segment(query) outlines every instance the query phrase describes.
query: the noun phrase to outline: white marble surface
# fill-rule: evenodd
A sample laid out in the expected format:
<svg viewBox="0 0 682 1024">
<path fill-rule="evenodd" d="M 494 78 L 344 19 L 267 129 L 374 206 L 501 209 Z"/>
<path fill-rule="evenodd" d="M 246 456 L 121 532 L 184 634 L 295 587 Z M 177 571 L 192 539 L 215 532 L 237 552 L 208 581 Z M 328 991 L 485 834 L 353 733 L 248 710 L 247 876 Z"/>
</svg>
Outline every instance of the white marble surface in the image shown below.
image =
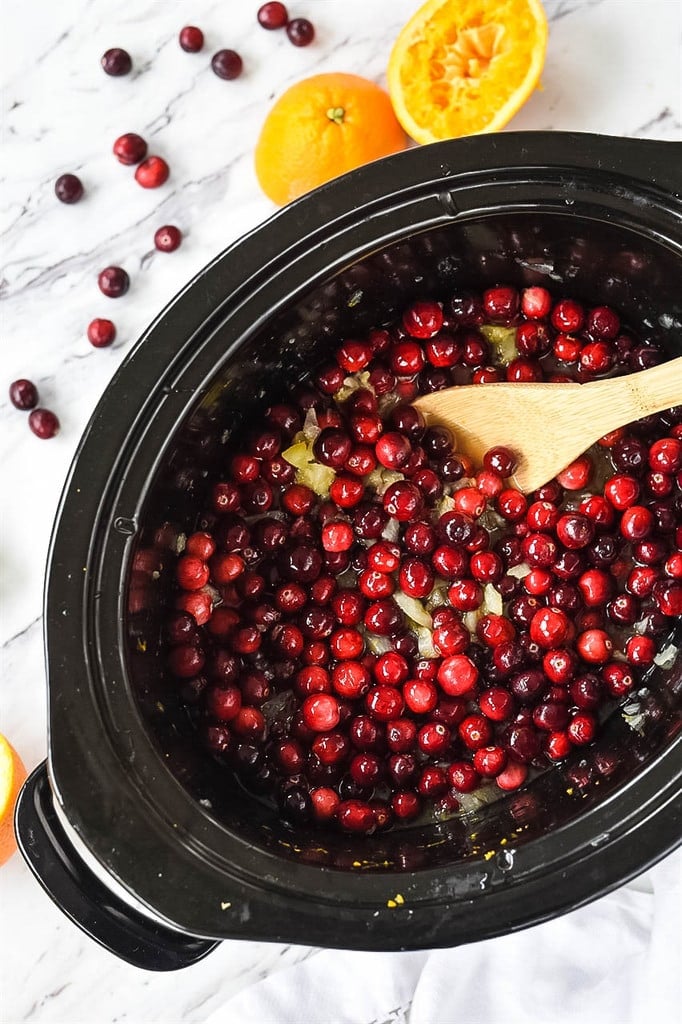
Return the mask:
<svg viewBox="0 0 682 1024">
<path fill-rule="evenodd" d="M 295 0 L 289 11 L 315 20 L 317 39 L 308 49 L 294 49 L 281 33 L 266 33 L 255 24 L 256 0 L 196 0 L 192 3 L 101 0 L 26 0 L 4 6 L 0 31 L 4 153 L 0 202 L 3 387 L 0 397 L 0 456 L 2 519 L 0 554 L 2 731 L 9 735 L 30 768 L 45 756 L 46 746 L 45 689 L 41 642 L 42 577 L 51 525 L 64 478 L 82 431 L 103 389 L 143 328 L 186 281 L 228 243 L 269 215 L 273 207 L 260 193 L 252 170 L 252 153 L 259 126 L 275 94 L 306 74 L 339 69 L 382 79 L 392 39 L 418 5 L 417 0 Z M 152 976 L 119 963 L 88 940 L 52 906 L 17 855 L 0 872 L 3 1020 L 91 1022 L 201 1021 L 239 988 L 314 951 L 251 943 L 227 943 L 197 967 L 174 976 Z M 552 26 L 542 93 L 537 91 L 509 128 L 584 130 L 662 139 L 680 139 L 680 8 L 677 0 L 545 0 Z M 110 153 L 113 140 L 124 131 L 137 131 L 172 165 L 171 181 L 158 191 L 144 192 Z M 21 375 L 37 381 L 42 403 L 57 412 L 63 428 L 56 440 L 38 441 L 5 396 L 8 383 Z M 132 277 L 130 293 L 116 302 L 101 296 L 96 286 L 97 271 L 110 263 L 123 265 Z M 242 52 L 246 72 L 237 82 L 222 82 L 209 69 L 210 54 L 225 45 Z M 99 66 L 100 53 L 114 44 L 128 48 L 134 59 L 135 73 L 123 79 L 106 78 Z M 96 315 L 114 318 L 119 337 L 111 350 L 94 350 L 84 337 L 87 322 Z M 87 198 L 71 208 L 54 200 L 53 181 L 66 170 L 81 175 Z M 177 223 L 186 235 L 181 250 L 167 256 L 153 251 L 153 231 L 163 223 Z M 177 30 L 187 22 L 203 27 L 208 42 L 202 55 L 186 55 L 177 47 Z"/>
</svg>

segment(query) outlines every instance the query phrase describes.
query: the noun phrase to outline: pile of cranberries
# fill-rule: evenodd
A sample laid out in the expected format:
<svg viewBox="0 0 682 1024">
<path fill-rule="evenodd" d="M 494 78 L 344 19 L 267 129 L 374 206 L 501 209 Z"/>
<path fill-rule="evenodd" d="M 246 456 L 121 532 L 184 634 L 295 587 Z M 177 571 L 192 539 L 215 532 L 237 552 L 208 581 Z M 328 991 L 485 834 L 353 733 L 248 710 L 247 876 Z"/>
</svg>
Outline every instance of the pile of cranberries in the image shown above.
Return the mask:
<svg viewBox="0 0 682 1024">
<path fill-rule="evenodd" d="M 177 588 L 165 631 L 167 667 L 208 750 L 236 774 L 249 790 L 275 800 L 284 821 L 332 823 L 347 831 L 367 834 L 425 816 L 456 814 L 462 797 L 486 785 L 516 791 L 533 774 L 591 743 L 614 705 L 638 686 L 682 610 L 682 408 L 616 430 L 538 491 L 526 496 L 513 487 L 514 453 L 503 446 L 488 451 L 481 467 L 473 466 L 446 429 L 428 425 L 410 403 L 419 394 L 466 382 L 590 379 L 598 375 L 638 371 L 664 359 L 662 351 L 622 328 L 617 312 L 606 306 L 587 308 L 570 298 L 553 299 L 544 288 L 495 287 L 479 294 L 456 294 L 449 302 L 417 301 L 395 323 L 343 341 L 331 360 L 285 404 L 272 405 L 247 443 L 231 454 L 173 568 Z"/>
</svg>

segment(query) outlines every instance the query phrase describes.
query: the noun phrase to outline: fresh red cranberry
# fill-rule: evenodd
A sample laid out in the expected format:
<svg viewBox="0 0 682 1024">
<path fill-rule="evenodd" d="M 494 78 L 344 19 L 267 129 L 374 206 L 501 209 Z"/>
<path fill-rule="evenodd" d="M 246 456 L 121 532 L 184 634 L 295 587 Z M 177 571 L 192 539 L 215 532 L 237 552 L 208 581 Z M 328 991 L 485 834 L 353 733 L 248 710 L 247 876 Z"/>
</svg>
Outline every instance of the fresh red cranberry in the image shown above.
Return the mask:
<svg viewBox="0 0 682 1024">
<path fill-rule="evenodd" d="M 622 662 L 613 662 L 603 666 L 601 671 L 602 677 L 610 696 L 617 699 L 627 694 L 633 689 L 635 682 L 632 671 L 628 665 Z"/>
<path fill-rule="evenodd" d="M 185 593 L 177 597 L 175 607 L 179 610 L 185 612 L 193 617 L 197 625 L 204 625 L 209 621 L 212 611 L 212 600 L 210 594 L 204 591 Z"/>
<path fill-rule="evenodd" d="M 635 635 L 628 639 L 625 646 L 625 656 L 630 664 L 640 667 L 646 667 L 652 663 L 656 653 L 656 647 L 655 643 L 651 637 L 642 635 Z"/>
<path fill-rule="evenodd" d="M 543 381 L 543 375 L 542 368 L 539 363 L 535 360 L 523 357 L 518 357 L 510 362 L 507 367 L 505 373 L 506 380 L 510 382 L 524 382 L 529 383 Z"/>
<path fill-rule="evenodd" d="M 504 791 L 509 792 L 513 791 L 521 787 L 526 780 L 528 773 L 528 769 L 524 764 L 514 763 L 510 762 L 503 771 L 498 774 L 495 780 L 498 787 Z"/>
<path fill-rule="evenodd" d="M 611 346 L 604 342 L 594 342 L 585 345 L 581 351 L 579 361 L 580 369 L 585 373 L 591 375 L 596 375 L 606 373 L 612 368 L 614 361 L 614 354 Z"/>
<path fill-rule="evenodd" d="M 614 508 L 620 511 L 622 511 L 634 505 L 638 498 L 640 493 L 640 485 L 634 477 L 626 474 L 619 474 L 607 479 L 604 485 L 604 494 Z"/>
<path fill-rule="evenodd" d="M 487 451 L 483 457 L 483 464 L 486 469 L 497 473 L 504 478 L 510 477 L 516 468 L 517 462 L 516 457 L 512 451 L 508 448 L 503 446 L 495 446 Z"/>
<path fill-rule="evenodd" d="M 603 695 L 603 687 L 598 677 L 593 674 L 585 674 L 574 679 L 569 686 L 569 691 L 572 703 L 579 708 L 583 710 L 590 710 L 596 708 L 601 702 Z"/>
<path fill-rule="evenodd" d="M 399 377 L 411 377 L 417 375 L 425 368 L 425 358 L 423 350 L 416 341 L 403 341 L 396 344 L 390 352 L 390 362 L 391 370 Z"/>
<path fill-rule="evenodd" d="M 558 361 L 570 364 L 578 363 L 583 346 L 580 340 L 567 334 L 560 333 L 555 337 L 553 345 L 553 352 Z"/>
<path fill-rule="evenodd" d="M 652 512 L 644 506 L 640 505 L 633 505 L 625 510 L 621 519 L 620 527 L 620 531 L 624 538 L 629 541 L 639 541 L 647 537 L 650 533 L 653 527 L 654 519 Z"/>
<path fill-rule="evenodd" d="M 677 474 L 682 468 L 682 440 L 671 437 L 665 437 L 654 442 L 649 450 L 648 462 L 652 471 L 665 474 Z"/>
<path fill-rule="evenodd" d="M 391 799 L 391 807 L 395 817 L 399 820 L 406 821 L 414 818 L 421 812 L 421 802 L 417 793 L 408 790 L 404 790 L 394 794 Z"/>
<path fill-rule="evenodd" d="M 556 524 L 557 537 L 564 547 L 571 549 L 580 549 L 586 547 L 594 539 L 595 529 L 593 522 L 585 515 L 576 512 L 572 512 L 561 515 Z"/>
<path fill-rule="evenodd" d="M 604 306 L 599 306 L 590 310 L 587 319 L 585 327 L 588 334 L 597 340 L 612 341 L 617 337 L 620 331 L 620 320 L 617 314 L 610 307 Z"/>
<path fill-rule="evenodd" d="M 152 189 L 162 186 L 168 179 L 170 172 L 169 166 L 165 160 L 157 156 L 151 156 L 146 158 L 143 162 L 139 164 L 135 172 L 135 179 L 139 185 L 146 189 Z"/>
<path fill-rule="evenodd" d="M 257 20 L 262 27 L 268 30 L 273 30 L 285 27 L 288 22 L 288 13 L 284 4 L 280 2 L 269 2 L 262 5 L 257 12 Z"/>
<path fill-rule="evenodd" d="M 231 721 L 236 717 L 242 707 L 242 694 L 240 688 L 233 685 L 222 688 L 218 687 L 211 687 L 206 693 L 206 706 L 209 713 L 214 717 L 223 722 Z"/>
<path fill-rule="evenodd" d="M 77 202 L 82 198 L 84 191 L 81 180 L 75 175 L 71 173 L 67 173 L 60 176 L 55 183 L 55 194 L 59 201 L 65 204 L 73 204 Z"/>
<path fill-rule="evenodd" d="M 184 26 L 179 33 L 179 44 L 183 51 L 190 53 L 196 53 L 202 50 L 204 43 L 204 34 L 197 26 Z"/>
<path fill-rule="evenodd" d="M 87 333 L 88 340 L 95 348 L 107 347 L 112 344 L 116 336 L 116 328 L 111 320 L 100 318 L 96 318 L 88 324 Z"/>
<path fill-rule="evenodd" d="M 473 765 L 476 770 L 482 777 L 489 778 L 495 777 L 505 768 L 507 761 L 507 754 L 503 748 L 498 746 L 488 746 L 479 748 L 474 752 L 473 759 Z"/>
<path fill-rule="evenodd" d="M 288 22 L 286 26 L 286 32 L 290 41 L 294 46 L 301 47 L 307 46 L 314 41 L 315 33 L 314 27 L 308 19 L 302 18 L 296 18 Z"/>
<path fill-rule="evenodd" d="M 573 716 L 567 727 L 567 732 L 570 739 L 573 744 L 581 746 L 592 742 L 596 734 L 597 724 L 595 717 L 588 712 L 579 712 Z"/>
<path fill-rule="evenodd" d="M 402 690 L 406 706 L 414 713 L 419 715 L 428 714 L 433 711 L 438 702 L 438 692 L 435 686 L 427 680 L 414 679 L 405 683 Z"/>
<path fill-rule="evenodd" d="M 521 296 L 521 312 L 530 319 L 544 319 L 549 315 L 551 308 L 551 294 L 544 288 L 537 286 L 524 289 Z"/>
<path fill-rule="evenodd" d="M 546 687 L 546 680 L 542 671 L 535 668 L 529 668 L 515 674 L 511 679 L 509 685 L 511 693 L 522 705 L 531 705 L 537 702 L 544 692 Z"/>
<path fill-rule="evenodd" d="M 12 405 L 19 410 L 26 411 L 33 409 L 38 404 L 38 392 L 36 386 L 29 379 L 18 379 L 11 384 L 9 388 L 9 395 Z"/>
<path fill-rule="evenodd" d="M 579 654 L 583 659 L 591 664 L 602 664 L 609 660 L 613 649 L 613 643 L 610 637 L 604 630 L 597 628 L 584 630 L 577 638 L 576 645 Z"/>
<path fill-rule="evenodd" d="M 221 49 L 214 54 L 211 61 L 211 65 L 212 69 L 217 76 L 224 80 L 233 80 L 237 78 L 241 75 L 243 68 L 243 62 L 241 56 L 235 51 L 231 49 Z"/>
<path fill-rule="evenodd" d="M 584 602 L 587 607 L 597 607 L 606 604 L 611 596 L 613 588 L 613 579 L 608 573 L 598 569 L 591 569 L 584 573 L 578 580 L 578 585 Z"/>
<path fill-rule="evenodd" d="M 314 443 L 313 450 L 316 459 L 324 465 L 337 469 L 342 469 L 352 450 L 352 442 L 349 436 L 342 431 L 332 428 L 328 428 L 320 432 Z"/>
<path fill-rule="evenodd" d="M 441 722 L 437 721 L 431 721 L 422 726 L 418 731 L 417 736 L 417 744 L 420 750 L 429 757 L 437 758 L 443 756 L 450 745 L 452 737 L 451 730 Z"/>
<path fill-rule="evenodd" d="M 154 243 L 157 250 L 164 252 L 173 252 L 180 246 L 182 239 L 182 234 L 178 228 L 172 225 L 165 225 L 155 231 L 154 238 Z"/>
<path fill-rule="evenodd" d="M 676 617 L 682 616 L 682 585 L 676 582 L 669 580 L 661 580 L 654 585 L 652 595 L 656 605 L 661 614 L 665 616 Z"/>
<path fill-rule="evenodd" d="M 147 143 L 141 136 L 135 133 L 126 133 L 115 140 L 113 147 L 113 153 L 121 164 L 128 165 L 134 165 L 140 163 L 145 157 L 147 153 Z"/>
<path fill-rule="evenodd" d="M 186 644 L 173 647 L 168 656 L 168 667 L 170 672 L 179 678 L 190 679 L 198 675 L 203 669 L 205 662 L 205 656 L 202 649 L 193 644 Z"/>
<path fill-rule="evenodd" d="M 585 488 L 593 472 L 593 466 L 592 459 L 586 455 L 580 457 L 573 462 L 564 470 L 556 478 L 560 485 L 567 490 L 581 490 Z"/>
<path fill-rule="evenodd" d="M 460 696 L 471 693 L 475 688 L 480 674 L 475 664 L 465 654 L 456 654 L 444 659 L 439 668 L 437 678 L 442 691 L 450 696 Z"/>
<path fill-rule="evenodd" d="M 568 723 L 569 719 L 569 714 L 567 705 L 562 702 L 558 702 L 546 701 L 536 706 L 533 710 L 533 724 L 539 729 L 550 732 L 564 729 Z"/>
<path fill-rule="evenodd" d="M 352 528 L 346 521 L 333 521 L 326 524 L 322 529 L 321 538 L 322 545 L 325 551 L 336 552 L 347 551 L 352 547 L 354 540 L 354 536 Z"/>
<path fill-rule="evenodd" d="M 110 266 L 101 271 L 98 277 L 98 285 L 102 293 L 107 297 L 116 298 L 126 294 L 129 288 L 130 282 L 128 274 L 120 267 L 114 266 Z"/>
<path fill-rule="evenodd" d="M 376 457 L 381 465 L 392 470 L 400 470 L 407 462 L 412 452 L 412 446 L 407 437 L 400 433 L 390 431 L 378 439 L 375 446 Z"/>
<path fill-rule="evenodd" d="M 553 326 L 557 331 L 567 333 L 573 333 L 582 329 L 585 318 L 584 308 L 576 301 L 569 299 L 563 299 L 555 304 L 551 314 L 551 321 Z"/>
<path fill-rule="evenodd" d="M 512 725 L 504 733 L 504 743 L 507 751 L 514 760 L 526 764 L 534 760 L 538 753 L 540 745 L 539 736 L 535 729 L 526 725 Z"/>
<path fill-rule="evenodd" d="M 386 722 L 397 717 L 403 712 L 404 702 L 401 692 L 395 687 L 383 685 L 378 685 L 367 694 L 365 701 L 367 709 L 370 715 L 379 721 Z"/>
<path fill-rule="evenodd" d="M 505 519 L 511 522 L 517 522 L 521 520 L 526 513 L 527 507 L 527 501 L 524 495 L 520 492 L 511 488 L 503 491 L 498 495 L 496 503 L 499 514 Z"/>
<path fill-rule="evenodd" d="M 132 68 L 132 61 L 128 52 L 121 48 L 116 47 L 108 50 L 104 53 L 101 59 L 101 65 L 106 74 L 115 77 L 123 76 L 129 73 Z"/>
<path fill-rule="evenodd" d="M 451 605 L 459 611 L 475 611 L 480 605 L 483 598 L 482 588 L 474 579 L 462 579 L 453 581 L 448 590 L 448 598 Z"/>
<path fill-rule="evenodd" d="M 509 324 L 513 322 L 519 310 L 519 295 L 516 289 L 504 286 L 500 286 L 486 290 L 483 294 L 483 309 L 487 317 L 494 323 Z"/>
<path fill-rule="evenodd" d="M 461 761 L 455 761 L 446 768 L 447 779 L 452 788 L 458 792 L 464 793 L 468 793 L 472 792 L 480 786 L 481 781 L 480 776 L 473 766 L 469 762 Z"/>
<path fill-rule="evenodd" d="M 390 485 L 383 496 L 383 506 L 386 513 L 401 522 L 408 522 L 418 518 L 423 508 L 423 499 L 420 490 L 408 481 L 399 481 Z"/>
<path fill-rule="evenodd" d="M 452 335 L 445 333 L 439 333 L 426 341 L 424 348 L 426 358 L 433 367 L 446 369 L 456 365 L 461 355 L 461 345 Z"/>
<path fill-rule="evenodd" d="M 356 699 L 366 694 L 370 687 L 371 683 L 370 673 L 364 665 L 356 661 L 349 660 L 336 664 L 332 671 L 332 686 L 338 695 L 345 698 Z"/>
<path fill-rule="evenodd" d="M 399 584 L 402 590 L 410 596 L 418 599 L 428 596 L 433 588 L 434 576 L 429 566 L 418 558 L 407 558 L 402 563 L 399 574 Z"/>
<path fill-rule="evenodd" d="M 312 806 L 313 815 L 318 821 L 325 822 L 332 820 L 337 816 L 338 808 L 340 804 L 340 798 L 336 792 L 331 787 L 318 787 L 310 791 L 310 799 Z"/>
<path fill-rule="evenodd" d="M 402 318 L 403 327 L 409 336 L 420 339 L 426 339 L 431 338 L 439 332 L 443 325 L 443 313 L 440 304 L 436 302 L 416 302 L 405 311 Z"/>
<path fill-rule="evenodd" d="M 302 714 L 305 724 L 312 730 L 316 732 L 331 732 L 338 724 L 340 719 L 338 699 L 332 695 L 325 693 L 317 693 L 306 698 L 302 706 Z"/>
<path fill-rule="evenodd" d="M 40 408 L 34 408 L 30 413 L 28 419 L 29 427 L 36 436 L 41 439 L 49 439 L 55 436 L 59 430 L 60 425 L 57 416 L 49 410 Z"/>
</svg>

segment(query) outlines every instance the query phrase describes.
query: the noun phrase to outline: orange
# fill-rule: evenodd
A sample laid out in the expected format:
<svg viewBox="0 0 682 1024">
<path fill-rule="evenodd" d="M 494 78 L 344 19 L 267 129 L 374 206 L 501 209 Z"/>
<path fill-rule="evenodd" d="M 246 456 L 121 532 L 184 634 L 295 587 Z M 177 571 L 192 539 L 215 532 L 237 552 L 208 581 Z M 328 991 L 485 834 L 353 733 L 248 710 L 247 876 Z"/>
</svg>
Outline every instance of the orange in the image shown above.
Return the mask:
<svg viewBox="0 0 682 1024">
<path fill-rule="evenodd" d="M 276 203 L 282 205 L 337 176 L 376 159 L 404 149 L 408 142 L 394 114 L 388 94 L 373 82 L 359 76 L 340 73 L 328 73 L 307 78 L 288 89 L 273 106 L 263 125 L 255 152 L 256 175 L 265 193 Z"/>
<path fill-rule="evenodd" d="M 507 124 L 537 85 L 544 63 L 547 40 L 547 21 L 540 0 L 428 0 L 405 26 L 399 35 L 390 56 L 388 68 L 388 85 L 395 112 L 406 132 L 417 142 L 428 143 L 444 139 L 498 130 Z"/>
<path fill-rule="evenodd" d="M 21 787 L 27 776 L 26 770 L 19 756 L 2 734 L 0 734 L 0 865 L 4 864 L 12 855 L 17 847 L 13 827 L 13 817 L 14 807 Z"/>
</svg>

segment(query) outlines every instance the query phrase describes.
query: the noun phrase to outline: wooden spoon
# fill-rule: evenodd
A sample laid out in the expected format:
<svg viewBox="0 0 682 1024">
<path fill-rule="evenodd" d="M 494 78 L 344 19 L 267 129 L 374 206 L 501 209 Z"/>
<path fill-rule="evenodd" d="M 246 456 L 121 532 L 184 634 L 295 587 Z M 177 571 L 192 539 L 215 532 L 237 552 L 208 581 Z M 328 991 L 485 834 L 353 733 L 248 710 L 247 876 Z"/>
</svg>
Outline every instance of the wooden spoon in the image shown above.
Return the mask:
<svg viewBox="0 0 682 1024">
<path fill-rule="evenodd" d="M 454 432 L 457 449 L 469 454 L 479 466 L 485 451 L 497 445 L 503 445 L 516 453 L 518 466 L 512 478 L 516 487 L 527 493 L 541 486 L 564 469 L 603 435 L 633 421 L 682 403 L 682 361 L 681 357 L 650 369 L 625 376 L 587 383 L 500 383 L 454 387 L 422 396 L 413 403 L 428 420 L 445 426 Z"/>
</svg>

